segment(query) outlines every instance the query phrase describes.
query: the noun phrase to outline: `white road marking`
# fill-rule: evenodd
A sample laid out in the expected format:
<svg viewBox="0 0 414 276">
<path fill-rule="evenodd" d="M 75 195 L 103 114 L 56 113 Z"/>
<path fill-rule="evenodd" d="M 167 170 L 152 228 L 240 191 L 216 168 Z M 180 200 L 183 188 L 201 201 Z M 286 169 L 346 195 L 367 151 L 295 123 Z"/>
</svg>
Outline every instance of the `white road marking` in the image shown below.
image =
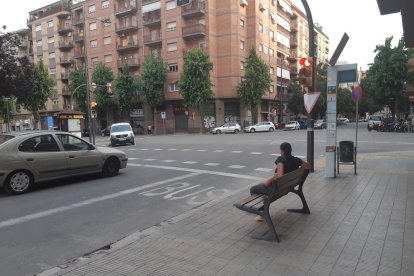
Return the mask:
<svg viewBox="0 0 414 276">
<path fill-rule="evenodd" d="M 132 149 L 128 149 L 131 151 L 135 151 L 137 149 L 130 148 Z"/>
<path fill-rule="evenodd" d="M 193 161 L 185 161 L 180 163 L 187 164 L 195 164 L 199 162 Z"/>
<path fill-rule="evenodd" d="M 191 151 L 191 149 L 182 149 L 182 151 Z"/>
<path fill-rule="evenodd" d="M 219 163 L 206 163 L 203 165 L 210 166 L 218 166 L 221 164 Z"/>
<path fill-rule="evenodd" d="M 143 148 L 139 150 L 143 151 L 147 151 L 149 150 L 145 148 Z"/>
<path fill-rule="evenodd" d="M 192 173 L 181 176 L 160 181 L 153 183 L 130 189 L 123 190 L 118 192 L 78 202 L 65 206 L 55 208 L 15 218 L 2 221 L 0 221 L 0 229 L 27 222 L 46 217 L 55 214 L 85 206 L 92 205 L 92 204 L 119 197 L 126 195 L 132 194 L 149 188 L 153 188 L 162 185 L 172 182 L 199 175 L 199 173 L 192 172 Z"/>
<path fill-rule="evenodd" d="M 260 181 L 264 179 L 256 176 L 238 174 L 230 173 L 215 171 L 206 170 L 194 169 L 180 167 L 168 166 L 151 165 L 147 164 L 142 164 L 128 163 L 128 166 L 132 166 L 150 168 L 162 169 L 179 171 L 190 172 L 201 174 L 207 174 L 214 175 L 231 177 L 235 178 L 251 180 L 256 181 Z M 272 169 L 269 170 L 273 171 Z"/>
<path fill-rule="evenodd" d="M 381 144 L 390 144 L 393 142 L 383 141 L 376 141 L 378 142 L 374 142 L 372 143 Z"/>
<path fill-rule="evenodd" d="M 141 158 L 133 157 L 128 157 L 128 160 L 134 160 L 139 159 Z"/>
<path fill-rule="evenodd" d="M 161 162 L 169 163 L 176 162 L 176 160 L 162 160 Z"/>
<path fill-rule="evenodd" d="M 168 151 L 176 151 L 178 149 L 176 149 L 170 148 L 172 149 L 168 149 Z"/>
<path fill-rule="evenodd" d="M 271 154 L 271 156 L 280 156 L 280 154 Z"/>
<path fill-rule="evenodd" d="M 154 161 L 158 159 L 148 158 L 147 159 L 143 159 L 143 161 Z"/>
<path fill-rule="evenodd" d="M 263 153 L 261 152 L 250 152 L 250 154 L 256 155 L 260 155 Z"/>
<path fill-rule="evenodd" d="M 243 168 L 246 166 L 238 165 L 230 165 L 232 166 L 228 166 L 228 168 L 232 168 L 237 169 Z"/>
<path fill-rule="evenodd" d="M 232 153 L 242 153 L 244 151 L 232 151 Z"/>
<path fill-rule="evenodd" d="M 224 152 L 224 150 L 215 150 L 212 152 Z"/>
<path fill-rule="evenodd" d="M 274 171 L 272 170 L 274 169 L 265 168 L 256 168 L 255 171 L 268 172 Z"/>
<path fill-rule="evenodd" d="M 158 149 L 154 149 L 154 151 L 160 151 L 164 149 L 160 149 L 156 148 Z"/>
<path fill-rule="evenodd" d="M 208 150 L 204 149 L 200 149 L 196 151 L 200 152 L 206 152 Z"/>
</svg>

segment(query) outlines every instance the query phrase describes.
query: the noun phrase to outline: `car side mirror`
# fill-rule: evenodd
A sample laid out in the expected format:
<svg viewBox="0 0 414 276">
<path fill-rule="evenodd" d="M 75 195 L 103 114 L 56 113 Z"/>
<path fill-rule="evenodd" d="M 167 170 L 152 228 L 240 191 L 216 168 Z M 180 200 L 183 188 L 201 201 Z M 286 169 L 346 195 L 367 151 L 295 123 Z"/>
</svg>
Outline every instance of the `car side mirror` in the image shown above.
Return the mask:
<svg viewBox="0 0 414 276">
<path fill-rule="evenodd" d="M 90 144 L 88 144 L 89 146 L 88 150 L 95 150 L 95 149 L 94 145 Z"/>
</svg>

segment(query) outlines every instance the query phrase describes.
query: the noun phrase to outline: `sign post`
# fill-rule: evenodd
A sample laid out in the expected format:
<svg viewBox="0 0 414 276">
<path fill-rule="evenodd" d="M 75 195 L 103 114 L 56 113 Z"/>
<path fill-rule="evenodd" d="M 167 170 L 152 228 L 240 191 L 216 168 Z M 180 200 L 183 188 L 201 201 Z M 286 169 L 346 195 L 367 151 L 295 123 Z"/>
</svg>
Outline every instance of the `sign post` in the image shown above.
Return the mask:
<svg viewBox="0 0 414 276">
<path fill-rule="evenodd" d="M 358 87 L 354 87 L 352 91 L 352 99 L 354 102 L 356 106 L 356 127 L 355 146 L 355 161 L 354 172 L 356 175 L 356 162 L 357 146 L 358 130 L 359 116 L 359 112 L 358 108 L 359 106 L 359 102 L 362 97 L 363 91 L 361 87 L 357 86 Z"/>
<path fill-rule="evenodd" d="M 165 126 L 166 112 L 162 111 L 161 113 L 161 117 L 163 124 L 163 130 L 165 136 L 166 133 Z"/>
</svg>

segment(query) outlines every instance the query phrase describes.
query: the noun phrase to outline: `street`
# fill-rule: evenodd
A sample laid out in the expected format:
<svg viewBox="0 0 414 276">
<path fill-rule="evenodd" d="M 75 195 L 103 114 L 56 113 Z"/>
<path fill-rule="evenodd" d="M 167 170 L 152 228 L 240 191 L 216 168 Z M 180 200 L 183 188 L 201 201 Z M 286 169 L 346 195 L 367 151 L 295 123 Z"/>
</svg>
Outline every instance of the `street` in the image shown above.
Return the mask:
<svg viewBox="0 0 414 276">
<path fill-rule="evenodd" d="M 136 146 L 120 146 L 116 148 L 126 152 L 129 159 L 127 168 L 114 178 L 103 178 L 96 176 L 81 177 L 41 184 L 30 193 L 19 196 L 7 196 L 1 191 L 0 196 L 0 233 L 1 275 L 32 275 L 108 245 L 128 235 L 160 223 L 191 209 L 202 205 L 211 200 L 228 196 L 259 182 L 264 178 L 271 175 L 274 169 L 274 161 L 279 153 L 279 144 L 286 141 L 292 144 L 294 155 L 306 159 L 307 130 L 289 131 L 278 130 L 272 133 L 210 135 L 198 135 L 136 136 Z M 368 132 L 365 123 L 360 123 L 358 142 L 358 154 L 377 152 L 403 151 L 414 146 L 413 134 Z M 318 160 L 322 160 L 325 148 L 325 130 L 315 130 L 315 170 L 324 170 L 318 164 Z M 338 141 L 355 139 L 355 124 L 338 127 Z M 109 137 L 97 137 L 97 145 L 108 146 Z"/>
</svg>

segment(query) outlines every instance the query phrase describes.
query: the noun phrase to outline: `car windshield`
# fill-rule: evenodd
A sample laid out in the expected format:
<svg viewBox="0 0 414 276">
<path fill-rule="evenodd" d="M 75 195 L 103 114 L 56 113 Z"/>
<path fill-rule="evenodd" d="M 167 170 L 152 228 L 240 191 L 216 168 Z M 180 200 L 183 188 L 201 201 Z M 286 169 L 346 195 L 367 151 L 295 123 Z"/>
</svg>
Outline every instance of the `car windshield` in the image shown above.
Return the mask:
<svg viewBox="0 0 414 276">
<path fill-rule="evenodd" d="M 7 141 L 15 137 L 16 136 L 11 135 L 3 134 L 5 135 L 0 135 L 0 144 L 2 144 Z"/>
<path fill-rule="evenodd" d="M 117 126 L 112 126 L 111 128 L 111 132 L 116 132 L 131 131 L 131 127 L 128 125 L 115 125 Z"/>
<path fill-rule="evenodd" d="M 296 122 L 295 121 L 292 121 L 288 122 L 288 124 L 296 124 Z"/>
<path fill-rule="evenodd" d="M 317 120 L 316 123 L 323 123 L 323 120 Z"/>
<path fill-rule="evenodd" d="M 370 120 L 375 121 L 381 121 L 381 117 L 379 116 L 372 116 L 371 115 Z"/>
</svg>

